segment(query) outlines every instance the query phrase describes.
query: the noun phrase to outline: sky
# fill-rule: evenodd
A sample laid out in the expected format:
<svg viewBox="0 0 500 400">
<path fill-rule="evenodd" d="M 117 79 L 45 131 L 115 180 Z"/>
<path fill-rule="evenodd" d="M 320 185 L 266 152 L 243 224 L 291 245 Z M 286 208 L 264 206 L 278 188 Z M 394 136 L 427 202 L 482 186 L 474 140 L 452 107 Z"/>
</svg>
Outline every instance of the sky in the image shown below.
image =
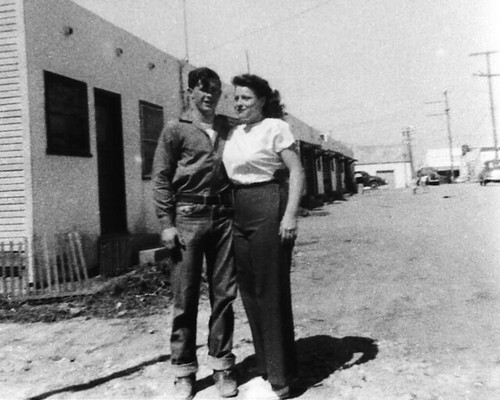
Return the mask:
<svg viewBox="0 0 500 400">
<path fill-rule="evenodd" d="M 73 1 L 177 58 L 187 58 L 194 66 L 208 66 L 216 70 L 227 84 L 233 76 L 250 71 L 267 79 L 274 88 L 279 90 L 287 111 L 313 127 L 351 145 L 397 145 L 402 143 L 404 129 L 411 126 L 414 157 L 422 164 L 426 150 L 449 147 L 444 91 L 448 96 L 450 129 L 453 146 L 493 146 L 493 133 L 488 78 L 473 75 L 487 72 L 485 55 L 469 56 L 472 52 L 499 51 L 490 55 L 491 74 L 500 74 L 500 0 L 194 0 L 73 0 Z M 500 76 L 491 78 L 497 125 L 497 136 L 500 136 Z"/>
</svg>

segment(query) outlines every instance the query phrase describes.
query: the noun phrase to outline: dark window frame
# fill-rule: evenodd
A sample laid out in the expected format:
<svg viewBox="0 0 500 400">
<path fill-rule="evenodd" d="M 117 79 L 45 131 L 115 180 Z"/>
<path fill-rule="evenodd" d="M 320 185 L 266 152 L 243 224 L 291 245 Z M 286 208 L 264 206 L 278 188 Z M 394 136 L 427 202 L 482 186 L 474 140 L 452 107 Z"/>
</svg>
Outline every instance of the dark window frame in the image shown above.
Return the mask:
<svg viewBox="0 0 500 400">
<path fill-rule="evenodd" d="M 141 152 L 142 166 L 141 168 L 142 180 L 151 180 L 154 154 L 159 141 L 160 136 L 164 123 L 164 107 L 146 101 L 140 100 L 139 103 L 140 130 L 141 140 Z M 161 113 L 161 123 L 159 127 L 153 123 L 153 127 L 149 124 L 147 111 L 152 111 Z M 148 131 L 148 129 L 153 129 L 157 130 L 153 132 Z M 152 145 L 152 151 L 147 147 L 151 148 Z"/>
<path fill-rule="evenodd" d="M 92 157 L 90 150 L 90 138 L 88 92 L 88 85 L 84 82 L 48 71 L 44 71 L 45 109 L 46 135 L 47 142 L 46 153 L 49 155 L 58 155 L 84 157 Z"/>
</svg>

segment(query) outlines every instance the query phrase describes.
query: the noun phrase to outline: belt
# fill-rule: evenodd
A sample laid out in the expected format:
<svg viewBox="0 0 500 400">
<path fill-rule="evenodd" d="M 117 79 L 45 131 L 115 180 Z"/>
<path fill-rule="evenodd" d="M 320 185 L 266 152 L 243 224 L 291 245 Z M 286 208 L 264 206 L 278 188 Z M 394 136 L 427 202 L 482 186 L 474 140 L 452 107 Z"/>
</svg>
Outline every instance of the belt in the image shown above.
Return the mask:
<svg viewBox="0 0 500 400">
<path fill-rule="evenodd" d="M 233 184 L 233 188 L 235 189 L 239 189 L 252 188 L 266 185 L 271 184 L 278 184 L 280 183 L 276 180 L 274 179 L 266 181 L 253 183 L 241 184 Z"/>
<path fill-rule="evenodd" d="M 216 195 L 200 195 L 184 193 L 180 193 L 176 195 L 176 202 L 184 202 L 197 204 L 210 205 L 231 205 L 233 204 L 231 191 L 229 191 Z"/>
</svg>

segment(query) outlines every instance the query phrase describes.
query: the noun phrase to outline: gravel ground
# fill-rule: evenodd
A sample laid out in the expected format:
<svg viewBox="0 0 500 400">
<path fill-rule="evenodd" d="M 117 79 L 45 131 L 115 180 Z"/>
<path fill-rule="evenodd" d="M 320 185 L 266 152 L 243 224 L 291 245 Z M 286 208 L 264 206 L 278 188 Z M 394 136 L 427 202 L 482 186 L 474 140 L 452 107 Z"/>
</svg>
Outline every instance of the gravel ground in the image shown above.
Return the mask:
<svg viewBox="0 0 500 400">
<path fill-rule="evenodd" d="M 430 187 L 428 193 L 412 194 L 410 190 L 376 190 L 325 206 L 301 219 L 292 277 L 299 369 L 297 399 L 397 400 L 496 400 L 500 398 L 500 197 L 500 186 L 481 187 L 477 184 L 455 184 Z M 172 380 L 168 344 L 170 312 L 164 299 L 132 313 L 97 315 L 77 309 L 69 319 L 54 318 L 55 322 L 20 323 L 7 321 L 0 324 L 0 399 L 168 399 L 172 397 Z M 254 378 L 251 367 L 253 348 L 246 319 L 239 300 L 236 304 L 235 348 L 241 385 L 238 399 L 264 399 L 268 392 L 264 382 Z M 204 295 L 200 303 L 199 330 L 199 358 L 201 365 L 197 383 L 197 400 L 218 398 L 206 365 L 206 328 L 209 314 L 207 300 Z M 120 310 L 124 303 L 118 298 L 103 300 Z M 74 308 L 74 304 L 62 304 L 63 309 Z"/>
</svg>

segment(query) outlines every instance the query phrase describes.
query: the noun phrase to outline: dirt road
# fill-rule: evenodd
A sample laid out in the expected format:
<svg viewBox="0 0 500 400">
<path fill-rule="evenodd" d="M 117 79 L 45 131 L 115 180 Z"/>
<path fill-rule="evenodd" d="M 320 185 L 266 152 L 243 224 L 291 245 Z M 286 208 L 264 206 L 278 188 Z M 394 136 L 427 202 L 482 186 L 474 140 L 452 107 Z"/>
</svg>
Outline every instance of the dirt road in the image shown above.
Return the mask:
<svg viewBox="0 0 500 400">
<path fill-rule="evenodd" d="M 455 184 L 429 188 L 429 192 L 413 195 L 410 190 L 379 190 L 355 196 L 346 201 L 328 205 L 301 220 L 292 276 L 297 343 L 300 363 L 299 399 L 402 400 L 498 400 L 500 394 L 500 186 L 481 187 L 477 184 Z M 49 324 L 0 324 L 0 399 L 168 399 L 172 389 L 168 343 L 170 317 L 167 311 L 161 315 L 142 318 L 106 320 L 81 318 Z M 238 399 L 251 399 L 248 365 L 252 350 L 248 325 L 238 301 L 235 348 L 243 381 Z M 201 303 L 199 349 L 202 367 L 198 376 L 196 399 L 217 399 L 205 362 L 206 356 L 207 302 L 205 298 Z"/>
</svg>

